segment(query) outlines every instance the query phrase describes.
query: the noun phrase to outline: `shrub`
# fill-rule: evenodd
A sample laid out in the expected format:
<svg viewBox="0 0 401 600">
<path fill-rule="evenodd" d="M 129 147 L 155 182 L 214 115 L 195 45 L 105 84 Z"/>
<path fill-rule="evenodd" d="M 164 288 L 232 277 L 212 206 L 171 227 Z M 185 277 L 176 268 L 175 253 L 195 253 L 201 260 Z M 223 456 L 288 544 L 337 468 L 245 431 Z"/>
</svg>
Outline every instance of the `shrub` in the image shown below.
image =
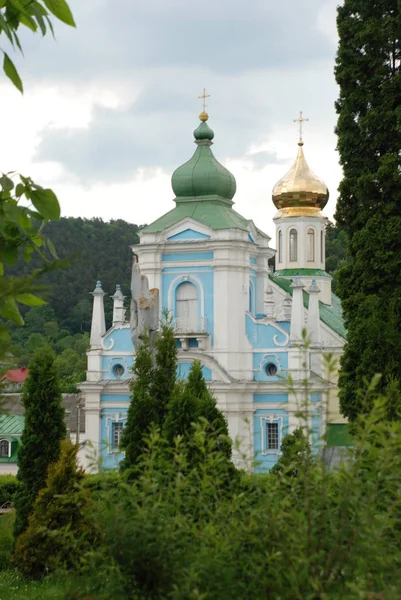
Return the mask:
<svg viewBox="0 0 401 600">
<path fill-rule="evenodd" d="M 13 511 L 4 515 L 0 516 L 0 571 L 10 568 L 11 564 L 11 556 L 13 548 L 14 542 L 13 529 L 15 514 Z"/>
<path fill-rule="evenodd" d="M 15 496 L 20 486 L 20 483 L 15 475 L 0 475 L 0 507 L 10 503 L 12 504 Z"/>
<path fill-rule="evenodd" d="M 40 492 L 35 504 L 33 513 L 29 520 L 28 528 L 16 540 L 14 559 L 21 572 L 26 576 L 34 578 L 41 578 L 44 574 L 59 568 L 75 569 L 81 565 L 86 552 L 90 549 L 96 538 L 96 528 L 90 512 L 91 504 L 89 490 L 85 490 L 82 484 L 84 477 L 82 469 L 77 466 L 78 445 L 74 445 L 68 438 L 62 441 L 62 448 L 59 461 L 50 467 L 46 487 Z"/>
</svg>

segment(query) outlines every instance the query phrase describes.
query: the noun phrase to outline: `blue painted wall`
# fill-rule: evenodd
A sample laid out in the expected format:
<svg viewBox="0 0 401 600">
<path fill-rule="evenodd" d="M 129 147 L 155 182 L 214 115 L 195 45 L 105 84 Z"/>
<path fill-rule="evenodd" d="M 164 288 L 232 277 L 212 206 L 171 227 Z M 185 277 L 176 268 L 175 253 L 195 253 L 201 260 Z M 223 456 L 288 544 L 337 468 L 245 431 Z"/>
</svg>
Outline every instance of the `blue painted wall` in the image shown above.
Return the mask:
<svg viewBox="0 0 401 600">
<path fill-rule="evenodd" d="M 254 471 L 258 473 L 268 472 L 274 465 L 277 461 L 280 455 L 280 451 L 271 451 L 265 455 L 263 445 L 263 437 L 266 441 L 266 435 L 262 435 L 262 428 L 265 428 L 267 421 L 263 419 L 270 416 L 268 415 L 273 415 L 275 421 L 278 420 L 279 424 L 279 445 L 281 444 L 283 437 L 288 433 L 288 415 L 285 410 L 277 409 L 259 409 L 255 411 L 254 420 L 254 448 L 256 465 L 255 466 Z"/>
<path fill-rule="evenodd" d="M 287 403 L 288 401 L 288 395 L 285 393 L 281 393 L 279 394 L 275 393 L 273 394 L 254 394 L 254 395 L 253 399 L 255 403 Z"/>
<path fill-rule="evenodd" d="M 104 346 L 106 350 L 112 350 L 118 352 L 131 352 L 134 350 L 131 338 L 131 334 L 130 327 L 126 327 L 122 328 L 118 328 L 109 330 L 106 334 L 104 338 Z"/>
<path fill-rule="evenodd" d="M 123 422 L 125 427 L 127 411 L 126 408 L 115 407 L 117 408 L 106 408 L 102 409 L 101 416 L 100 430 L 101 440 L 100 454 L 101 462 L 101 466 L 103 470 L 113 469 L 117 469 L 119 464 L 123 457 L 123 453 L 114 451 L 111 450 L 111 444 L 112 422 L 117 420 L 117 413 L 120 415 L 118 420 Z"/>
<path fill-rule="evenodd" d="M 253 357 L 254 381 L 282 381 L 286 376 L 285 372 L 288 368 L 288 356 L 287 352 L 268 353 L 254 352 Z M 275 365 L 277 369 L 277 374 L 274 376 L 270 376 L 266 373 L 265 366 L 270 363 Z"/>
<path fill-rule="evenodd" d="M 168 253 L 162 255 L 162 262 L 177 262 L 200 261 L 206 261 L 213 260 L 214 254 L 213 252 L 183 252 L 181 253 L 174 253 L 166 254 Z"/>
<path fill-rule="evenodd" d="M 274 348 L 278 344 L 279 346 L 289 341 L 288 340 L 287 336 L 282 333 L 278 328 L 271 324 L 267 324 L 254 321 L 250 315 L 246 315 L 246 333 L 249 341 L 253 348 L 257 349 L 260 348 Z M 277 337 L 275 342 L 275 336 Z"/>
<path fill-rule="evenodd" d="M 181 240 L 204 239 L 210 239 L 210 236 L 194 230 L 190 228 L 187 229 L 177 234 L 171 236 L 167 238 L 167 239 L 171 241 L 174 240 Z"/>
<path fill-rule="evenodd" d="M 102 356 L 102 367 L 103 379 L 112 380 L 126 380 L 132 378 L 133 355 L 121 355 L 119 356 L 116 350 L 116 354 L 112 356 Z M 121 365 L 124 369 L 124 373 L 121 377 L 117 377 L 113 372 L 113 368 L 117 365 Z"/>
</svg>

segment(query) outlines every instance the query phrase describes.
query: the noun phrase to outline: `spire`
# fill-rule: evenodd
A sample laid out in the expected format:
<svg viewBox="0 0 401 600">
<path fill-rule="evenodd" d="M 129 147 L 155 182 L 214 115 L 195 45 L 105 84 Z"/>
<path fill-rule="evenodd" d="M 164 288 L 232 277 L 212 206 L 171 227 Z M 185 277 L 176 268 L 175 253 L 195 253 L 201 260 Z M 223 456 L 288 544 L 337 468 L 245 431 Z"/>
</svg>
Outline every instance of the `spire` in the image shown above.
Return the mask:
<svg viewBox="0 0 401 600">
<path fill-rule="evenodd" d="M 105 324 L 104 301 L 105 294 L 102 288 L 102 283 L 98 280 L 95 289 L 92 293 L 94 299 L 93 304 L 92 318 L 90 340 L 90 344 L 92 348 L 96 347 L 100 348 L 102 337 L 104 336 L 106 329 Z"/>
<path fill-rule="evenodd" d="M 300 118 L 292 120 L 296 123 L 299 123 L 299 131 L 298 152 L 295 162 L 289 171 L 276 184 L 273 189 L 272 197 L 274 205 L 280 210 L 278 216 L 321 216 L 321 211 L 327 203 L 329 196 L 329 192 L 325 184 L 309 167 L 306 161 L 303 150 L 303 123 L 309 120 L 303 116 L 302 110 L 300 113 Z"/>
<path fill-rule="evenodd" d="M 120 285 L 116 285 L 116 289 L 115 293 L 112 297 L 113 301 L 113 326 L 125 324 L 125 314 L 124 301 L 125 297 L 122 293 Z"/>
<path fill-rule="evenodd" d="M 314 345 L 320 344 L 320 325 L 319 302 L 319 297 L 320 289 L 317 285 L 316 280 L 312 280 L 311 284 L 307 291 L 308 291 L 309 295 L 309 302 L 307 322 L 307 333 L 310 339 L 311 344 Z"/>
<path fill-rule="evenodd" d="M 302 331 L 304 327 L 304 316 L 303 293 L 304 283 L 296 276 L 291 285 L 293 290 L 292 301 L 291 321 L 290 328 L 290 342 L 294 342 L 297 343 L 302 341 Z"/>
<path fill-rule="evenodd" d="M 175 170 L 172 176 L 172 187 L 176 196 L 175 203 L 182 203 L 206 201 L 215 201 L 230 205 L 233 205 L 232 199 L 236 191 L 236 184 L 234 176 L 216 160 L 211 150 L 214 137 L 214 132 L 207 123 L 209 116 L 206 112 L 205 98 L 209 97 L 204 89 L 203 95 L 199 97 L 203 99 L 202 111 L 199 117 L 201 122 L 194 132 L 195 141 L 197 148 L 191 159 Z"/>
</svg>

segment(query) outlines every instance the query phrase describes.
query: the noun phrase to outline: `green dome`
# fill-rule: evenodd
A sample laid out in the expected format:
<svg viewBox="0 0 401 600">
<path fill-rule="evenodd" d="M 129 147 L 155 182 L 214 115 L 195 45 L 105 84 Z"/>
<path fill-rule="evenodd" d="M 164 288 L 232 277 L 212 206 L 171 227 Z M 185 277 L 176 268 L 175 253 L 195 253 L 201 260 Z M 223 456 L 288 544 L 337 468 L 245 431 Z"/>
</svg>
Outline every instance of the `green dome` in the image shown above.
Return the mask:
<svg viewBox="0 0 401 600">
<path fill-rule="evenodd" d="M 175 170 L 172 176 L 172 184 L 173 190 L 176 196 L 176 201 L 181 202 L 194 200 L 198 201 L 202 199 L 209 200 L 222 200 L 232 205 L 231 201 L 236 191 L 236 184 L 234 176 L 216 160 L 211 150 L 212 141 L 214 137 L 214 132 L 204 120 L 194 131 L 195 142 L 198 146 L 194 154 L 190 160 Z"/>
</svg>

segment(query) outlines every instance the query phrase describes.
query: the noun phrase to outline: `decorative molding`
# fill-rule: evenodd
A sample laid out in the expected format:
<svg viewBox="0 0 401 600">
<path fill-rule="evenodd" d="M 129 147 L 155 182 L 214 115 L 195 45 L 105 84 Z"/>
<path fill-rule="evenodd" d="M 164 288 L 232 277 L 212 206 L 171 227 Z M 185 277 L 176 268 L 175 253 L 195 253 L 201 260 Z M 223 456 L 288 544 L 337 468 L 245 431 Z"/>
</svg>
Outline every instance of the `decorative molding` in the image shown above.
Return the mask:
<svg viewBox="0 0 401 600">
<path fill-rule="evenodd" d="M 272 413 L 272 414 L 260 417 L 261 439 L 261 453 L 263 456 L 270 455 L 275 455 L 279 456 L 282 454 L 280 450 L 283 436 L 283 416 L 279 416 Z M 265 426 L 267 422 L 272 423 L 278 423 L 279 427 L 279 449 L 269 450 L 266 447 L 266 428 Z"/>
</svg>

